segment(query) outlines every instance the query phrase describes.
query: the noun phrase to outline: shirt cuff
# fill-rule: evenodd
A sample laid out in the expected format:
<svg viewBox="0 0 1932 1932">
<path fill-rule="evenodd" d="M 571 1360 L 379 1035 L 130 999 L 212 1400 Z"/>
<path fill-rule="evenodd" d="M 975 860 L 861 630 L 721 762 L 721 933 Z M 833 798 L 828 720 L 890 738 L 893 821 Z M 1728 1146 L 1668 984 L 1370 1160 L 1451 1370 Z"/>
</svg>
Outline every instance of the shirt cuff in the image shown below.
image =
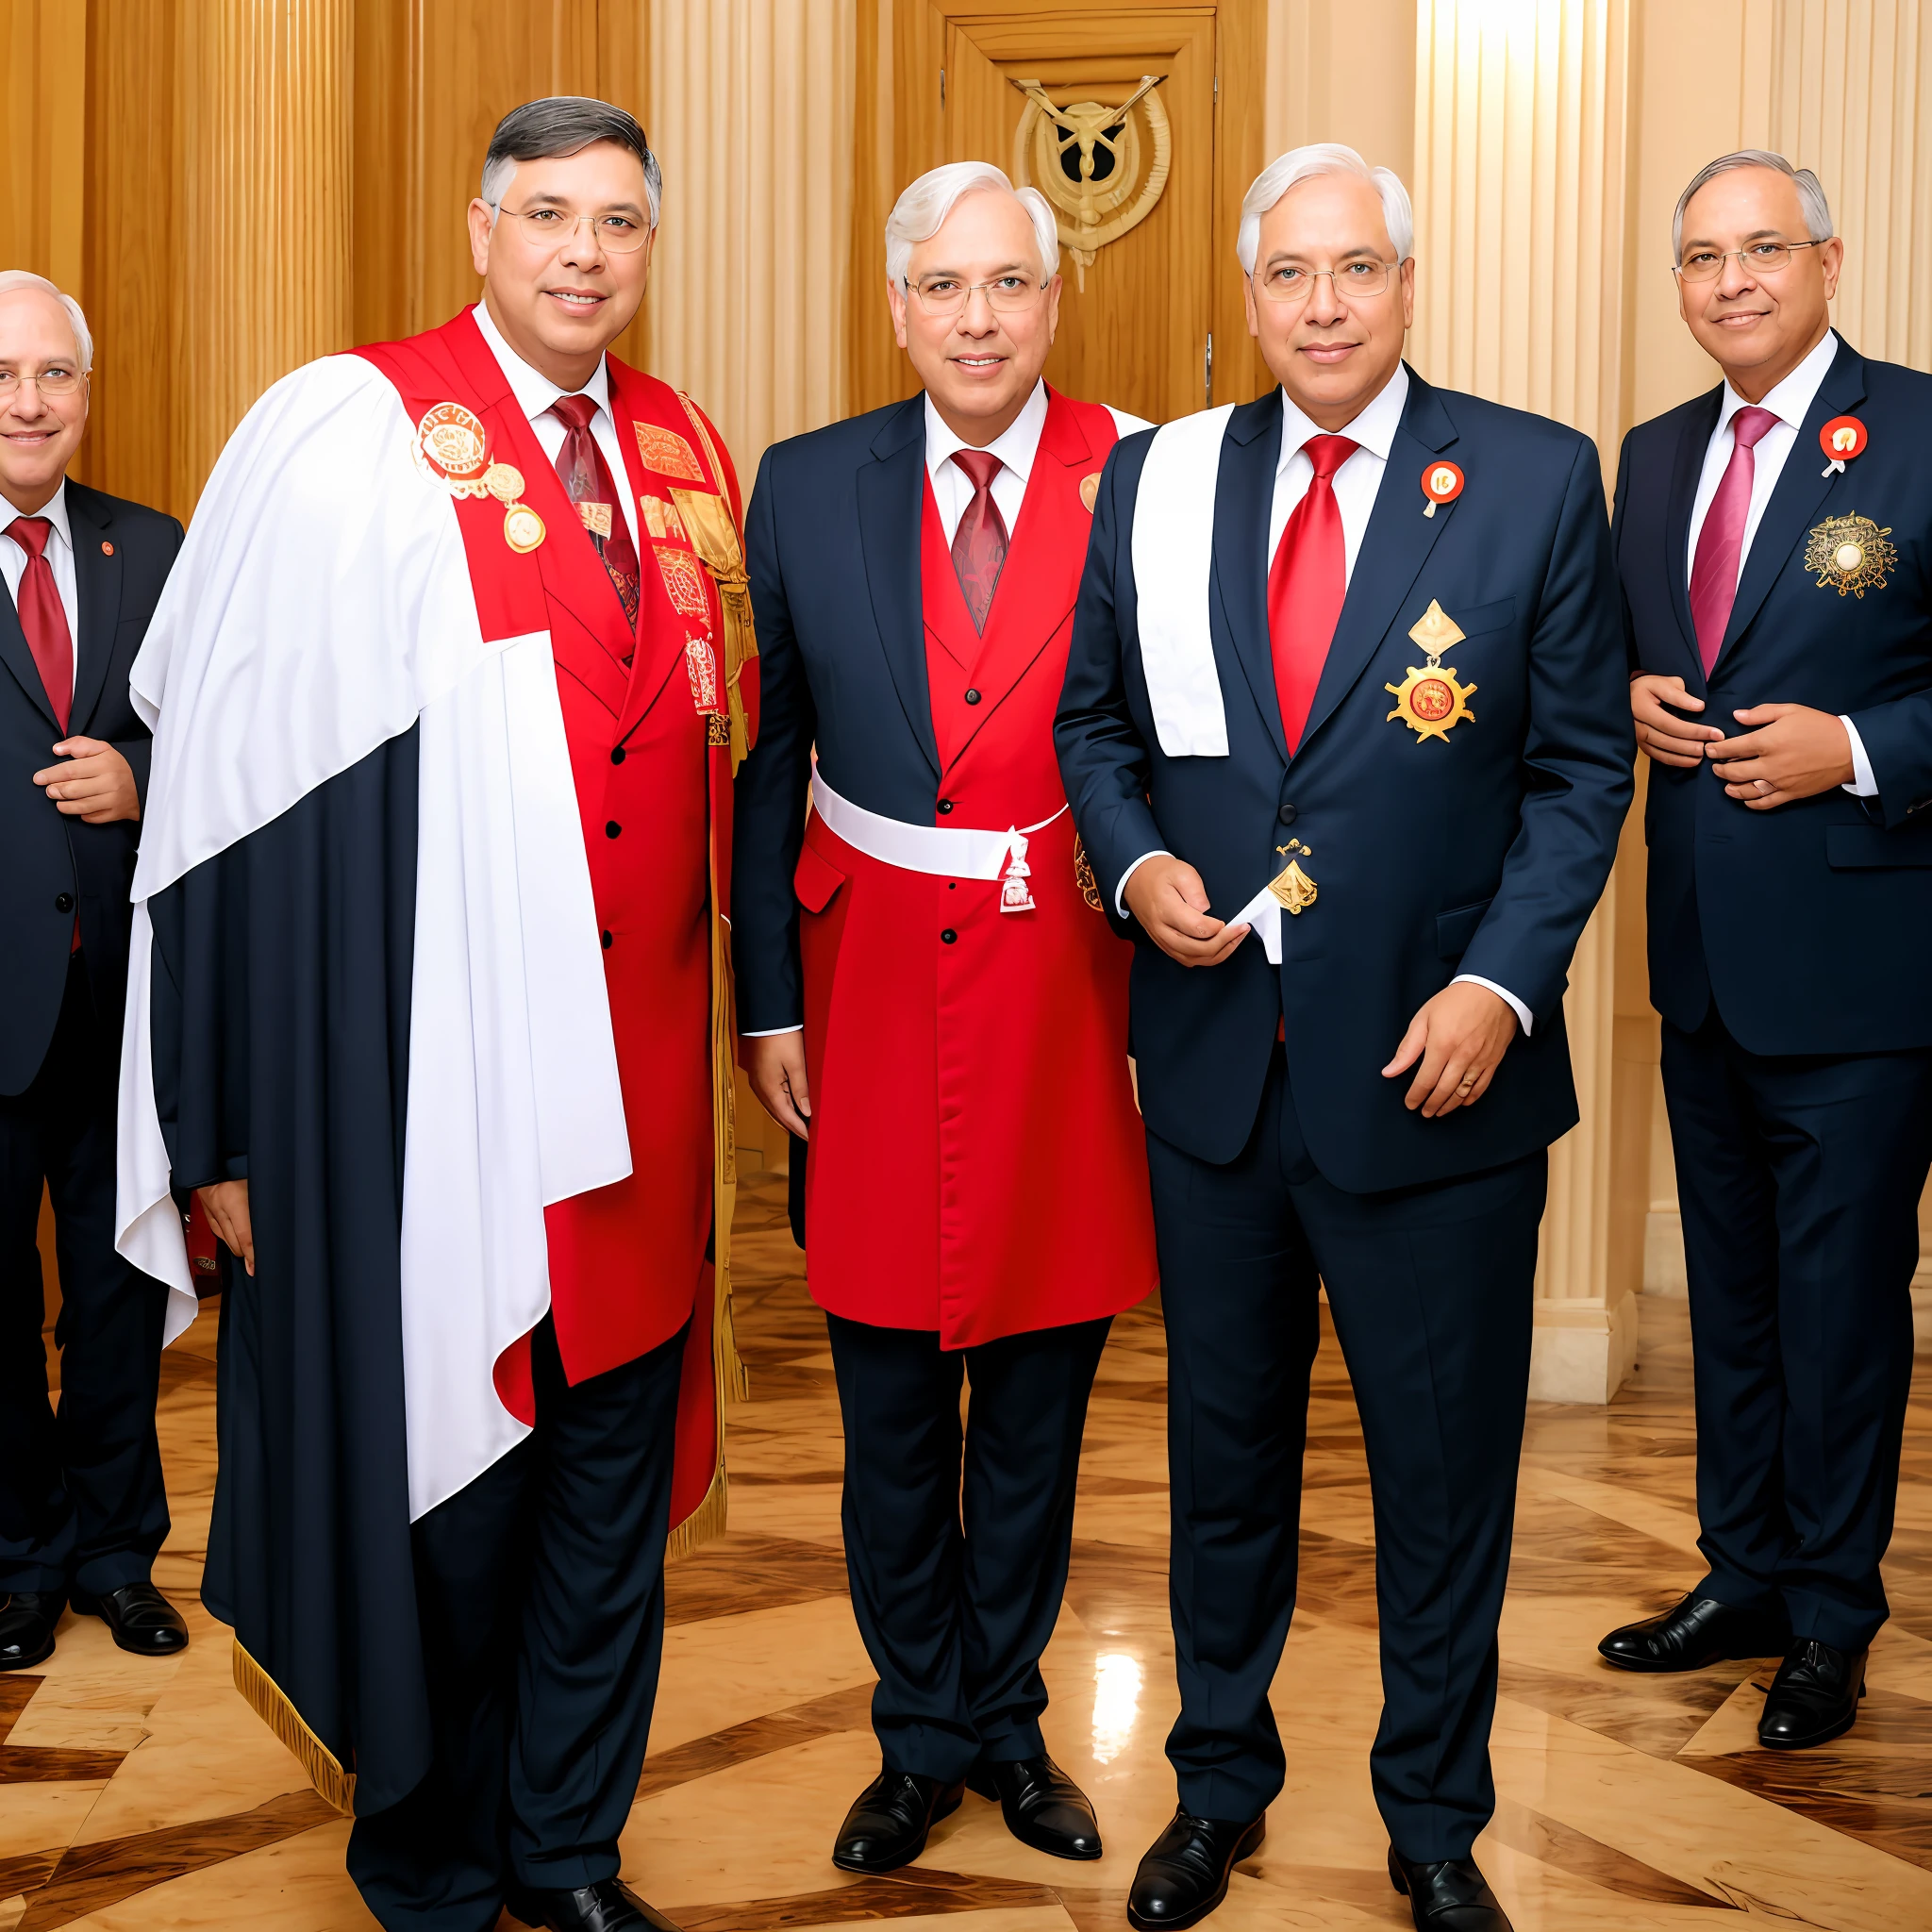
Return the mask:
<svg viewBox="0 0 1932 1932">
<path fill-rule="evenodd" d="M 1141 855 L 1124 872 L 1117 887 L 1115 900 L 1117 916 L 1124 919 L 1129 916 L 1124 906 L 1124 889 L 1134 873 L 1148 860 L 1156 857 L 1171 857 L 1174 855 L 1163 849 L 1156 849 Z"/>
<path fill-rule="evenodd" d="M 776 1037 L 803 1031 L 802 1024 L 772 1029 L 741 1029 L 740 1038 L 760 1038 Z"/>
<path fill-rule="evenodd" d="M 1524 1037 L 1528 1037 L 1533 1031 L 1533 1016 L 1527 1008 L 1515 995 L 1500 985 L 1479 975 L 1464 974 L 1456 975 L 1452 983 L 1469 983 L 1481 986 L 1499 996 L 1509 1006 L 1516 1015 Z"/>
<path fill-rule="evenodd" d="M 1849 716 L 1840 714 L 1840 721 L 1844 726 L 1848 735 L 1855 772 L 1854 781 L 1840 788 L 1858 797 L 1876 797 L 1879 789 L 1859 733 Z"/>
</svg>

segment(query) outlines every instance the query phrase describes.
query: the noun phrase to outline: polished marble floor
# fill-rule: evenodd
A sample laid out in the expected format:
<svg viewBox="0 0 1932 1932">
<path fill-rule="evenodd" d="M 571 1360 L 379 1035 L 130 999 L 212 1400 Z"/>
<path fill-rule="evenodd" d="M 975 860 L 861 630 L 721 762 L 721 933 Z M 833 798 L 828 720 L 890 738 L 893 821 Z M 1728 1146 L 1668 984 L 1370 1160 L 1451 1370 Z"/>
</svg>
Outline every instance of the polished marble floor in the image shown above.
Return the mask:
<svg viewBox="0 0 1932 1932">
<path fill-rule="evenodd" d="M 624 1848 L 625 1875 L 689 1932 L 758 1932 L 891 1923 L 900 1932 L 1114 1932 L 1136 1857 L 1174 1805 L 1161 1742 L 1175 1706 L 1166 1613 L 1162 1349 L 1158 1317 L 1140 1311 L 1116 1324 L 1090 1418 L 1071 1587 L 1046 1666 L 1050 1747 L 1096 1800 L 1109 1851 L 1098 1865 L 1067 1866 L 1014 1844 L 992 1807 L 970 1795 L 918 1864 L 884 1880 L 856 1881 L 833 1870 L 825 1851 L 847 1801 L 877 1767 L 866 1717 L 871 1676 L 845 1596 L 838 1522 L 841 1451 L 829 1356 L 783 1224 L 783 1178 L 760 1176 L 741 1197 L 738 1318 L 754 1399 L 733 1415 L 731 1534 L 674 1572 L 662 1701 Z M 1922 1357 L 1889 1581 L 1895 1615 L 1874 1653 L 1865 1715 L 1834 1749 L 1776 1758 L 1755 1748 L 1754 1723 L 1768 1668 L 1739 1665 L 1681 1679 L 1627 1679 L 1598 1665 L 1592 1644 L 1604 1627 L 1695 1579 L 1688 1335 L 1681 1304 L 1648 1300 L 1639 1376 L 1607 1411 L 1538 1407 L 1529 1421 L 1494 1746 L 1500 1811 L 1478 1854 L 1521 1932 L 1710 1926 L 1712 1911 L 1843 1932 L 1922 1932 L 1932 1925 L 1932 1357 Z M 194 1603 L 213 1470 L 213 1322 L 205 1320 L 167 1357 L 160 1418 L 175 1525 L 157 1578 L 189 1612 L 195 1641 L 179 1661 L 149 1665 L 117 1652 L 97 1621 L 67 1622 L 57 1656 L 40 1673 L 0 1676 L 0 1932 L 170 1932 L 246 1926 L 335 1932 L 372 1925 L 341 1871 L 346 1831 L 230 1689 L 228 1637 Z M 1407 1908 L 1389 1890 L 1365 1761 L 1377 1712 L 1370 1504 L 1353 1401 L 1331 1335 L 1319 1364 L 1308 1458 L 1301 1602 L 1277 1684 L 1291 1763 L 1262 1854 L 1240 1869 L 1216 1932 L 1405 1926 Z"/>
</svg>

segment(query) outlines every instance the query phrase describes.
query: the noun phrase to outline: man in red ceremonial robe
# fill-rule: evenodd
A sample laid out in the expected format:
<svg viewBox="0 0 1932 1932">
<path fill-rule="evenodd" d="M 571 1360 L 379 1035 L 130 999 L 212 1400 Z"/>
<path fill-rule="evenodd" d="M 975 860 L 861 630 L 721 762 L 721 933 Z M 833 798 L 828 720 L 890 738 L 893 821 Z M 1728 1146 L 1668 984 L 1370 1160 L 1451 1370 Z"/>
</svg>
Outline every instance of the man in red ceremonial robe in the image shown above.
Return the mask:
<svg viewBox="0 0 1932 1932">
<path fill-rule="evenodd" d="M 123 1096 L 122 1250 L 181 1283 L 179 1202 L 196 1191 L 227 1248 L 220 1477 L 205 1598 L 236 1630 L 237 1683 L 355 1824 L 349 1870 L 390 1932 L 489 1932 L 501 1912 L 562 1932 L 637 1932 L 669 1924 L 619 1881 L 618 1840 L 637 1792 L 662 1651 L 665 1550 L 723 1529 L 722 1403 L 739 1374 L 728 1323 L 730 1000 L 723 942 L 733 769 L 755 730 L 756 674 L 733 472 L 707 419 L 688 398 L 605 353 L 641 307 L 658 220 L 660 172 L 634 118 L 599 101 L 559 97 L 520 107 L 497 126 L 468 222 L 484 299 L 435 331 L 309 365 L 258 402 L 220 459 L 133 685 L 157 728 Z"/>
<path fill-rule="evenodd" d="M 1127 950 L 1110 934 L 1073 830 L 1051 738 L 1100 468 L 1130 418 L 1053 392 L 1041 378 L 1058 312 L 1058 234 L 1045 199 L 981 162 L 935 169 L 905 191 L 886 226 L 891 313 L 924 394 L 773 448 L 751 499 L 747 545 L 762 651 L 762 740 L 740 774 L 733 924 L 744 1064 L 755 1092 L 793 1134 L 807 1137 L 808 1280 L 827 1319 L 846 1439 L 843 1527 L 855 1612 L 881 1682 L 873 1703 L 882 1772 L 850 1807 L 832 1854 L 841 1868 L 874 1874 L 908 1862 L 968 1787 L 1000 1805 L 1016 1838 L 1060 1857 L 1098 1858 L 1101 1838 L 1088 1799 L 1046 1753 L 1041 1662 L 1066 1585 L 1080 1442 L 1090 1389 L 1111 1320 L 1156 1284 L 1147 1166 L 1126 1056 Z M 972 1386 L 970 1425 L 959 1428 L 961 1375 Z"/>
</svg>

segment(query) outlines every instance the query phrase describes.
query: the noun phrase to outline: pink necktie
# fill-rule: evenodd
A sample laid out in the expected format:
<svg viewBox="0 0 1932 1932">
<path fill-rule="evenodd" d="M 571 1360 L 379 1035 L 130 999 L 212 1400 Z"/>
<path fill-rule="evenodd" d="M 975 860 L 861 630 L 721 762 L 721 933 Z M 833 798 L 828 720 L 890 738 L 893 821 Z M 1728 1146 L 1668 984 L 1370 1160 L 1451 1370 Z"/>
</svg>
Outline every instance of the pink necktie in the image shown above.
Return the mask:
<svg viewBox="0 0 1932 1932">
<path fill-rule="evenodd" d="M 51 520 L 40 517 L 17 517 L 6 531 L 28 554 L 16 600 L 19 621 L 62 735 L 66 734 L 69 723 L 75 675 L 73 645 L 67 620 L 45 552 L 52 530 Z"/>
<path fill-rule="evenodd" d="M 1708 678 L 1720 653 L 1735 599 L 1755 477 L 1755 445 L 1780 419 L 1763 408 L 1745 407 L 1733 418 L 1734 450 L 1700 531 L 1690 581 L 1690 603 L 1704 672 Z"/>
<path fill-rule="evenodd" d="M 1008 535 L 999 507 L 991 494 L 991 480 L 1003 466 L 1001 458 L 985 450 L 960 449 L 953 452 L 953 459 L 974 485 L 974 495 L 957 525 L 950 552 L 963 595 L 976 630 L 982 632 L 1008 550 Z"/>
<path fill-rule="evenodd" d="M 1344 528 L 1331 485 L 1335 473 L 1359 445 L 1343 436 L 1324 435 L 1311 438 L 1304 445 L 1314 470 L 1309 485 L 1285 525 L 1268 579 L 1268 615 L 1277 694 L 1285 738 L 1291 754 L 1298 749 L 1347 592 Z"/>
</svg>

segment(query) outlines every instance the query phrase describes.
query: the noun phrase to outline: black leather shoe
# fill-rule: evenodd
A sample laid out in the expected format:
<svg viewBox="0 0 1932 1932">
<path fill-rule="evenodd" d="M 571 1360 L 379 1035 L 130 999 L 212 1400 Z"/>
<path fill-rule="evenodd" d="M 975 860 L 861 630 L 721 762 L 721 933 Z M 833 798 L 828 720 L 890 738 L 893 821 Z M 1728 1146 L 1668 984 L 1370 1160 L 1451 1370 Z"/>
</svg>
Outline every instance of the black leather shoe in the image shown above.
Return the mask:
<svg viewBox="0 0 1932 1932">
<path fill-rule="evenodd" d="M 66 1602 L 63 1593 L 17 1591 L 0 1598 L 0 1671 L 26 1669 L 42 1661 L 53 1654 L 56 1643 L 55 1632 Z"/>
<path fill-rule="evenodd" d="M 150 1581 L 131 1584 L 95 1597 L 75 1590 L 71 1601 L 76 1614 L 96 1614 L 106 1623 L 119 1647 L 135 1655 L 156 1657 L 176 1655 L 188 1646 L 189 1633 L 183 1618 Z"/>
<path fill-rule="evenodd" d="M 678 1932 L 672 1922 L 641 1899 L 619 1879 L 605 1879 L 583 1889 L 515 1890 L 507 1902 L 511 1915 L 526 1925 L 548 1927 L 553 1932 Z"/>
<path fill-rule="evenodd" d="M 836 1838 L 831 1860 L 841 1869 L 868 1874 L 893 1871 L 918 1857 L 924 1848 L 930 1827 L 958 1808 L 964 1787 L 960 1782 L 946 1784 L 923 1774 L 897 1773 L 882 1766 L 881 1774 L 856 1798 Z"/>
<path fill-rule="evenodd" d="M 1850 1729 L 1857 1716 L 1858 1702 L 1864 1696 L 1867 1650 L 1842 1651 L 1815 1639 L 1796 1643 L 1782 1661 L 1774 1676 L 1758 1726 L 1759 1744 L 1771 1750 L 1796 1750 L 1825 1743 Z"/>
<path fill-rule="evenodd" d="M 1740 1609 L 1690 1592 L 1673 1607 L 1657 1616 L 1613 1630 L 1599 1644 L 1600 1654 L 1615 1667 L 1639 1673 L 1675 1673 L 1701 1670 L 1720 1662 L 1779 1656 L 1790 1644 L 1789 1633 L 1778 1618 L 1762 1612 Z"/>
<path fill-rule="evenodd" d="M 1512 1932 L 1509 1921 L 1472 1859 L 1412 1862 L 1402 1858 L 1391 1846 L 1387 1863 L 1394 1890 L 1409 1898 L 1413 1924 L 1419 1932 Z"/>
<path fill-rule="evenodd" d="M 1102 1856 L 1102 1841 L 1091 1804 L 1078 1787 L 1046 1754 L 1033 1758 L 1010 1762 L 978 1763 L 967 1776 L 967 1787 L 980 1796 L 999 1803 L 1008 1830 L 1019 1841 L 1051 1856 L 1076 1860 L 1094 1860 Z"/>
<path fill-rule="evenodd" d="M 1138 1932 L 1179 1932 L 1212 1912 L 1225 1897 L 1233 1866 L 1257 1850 L 1265 1838 L 1266 1814 L 1248 1822 L 1222 1821 L 1194 1817 L 1178 1808 L 1174 1819 L 1141 1859 L 1128 1898 L 1127 1919 Z"/>
</svg>

